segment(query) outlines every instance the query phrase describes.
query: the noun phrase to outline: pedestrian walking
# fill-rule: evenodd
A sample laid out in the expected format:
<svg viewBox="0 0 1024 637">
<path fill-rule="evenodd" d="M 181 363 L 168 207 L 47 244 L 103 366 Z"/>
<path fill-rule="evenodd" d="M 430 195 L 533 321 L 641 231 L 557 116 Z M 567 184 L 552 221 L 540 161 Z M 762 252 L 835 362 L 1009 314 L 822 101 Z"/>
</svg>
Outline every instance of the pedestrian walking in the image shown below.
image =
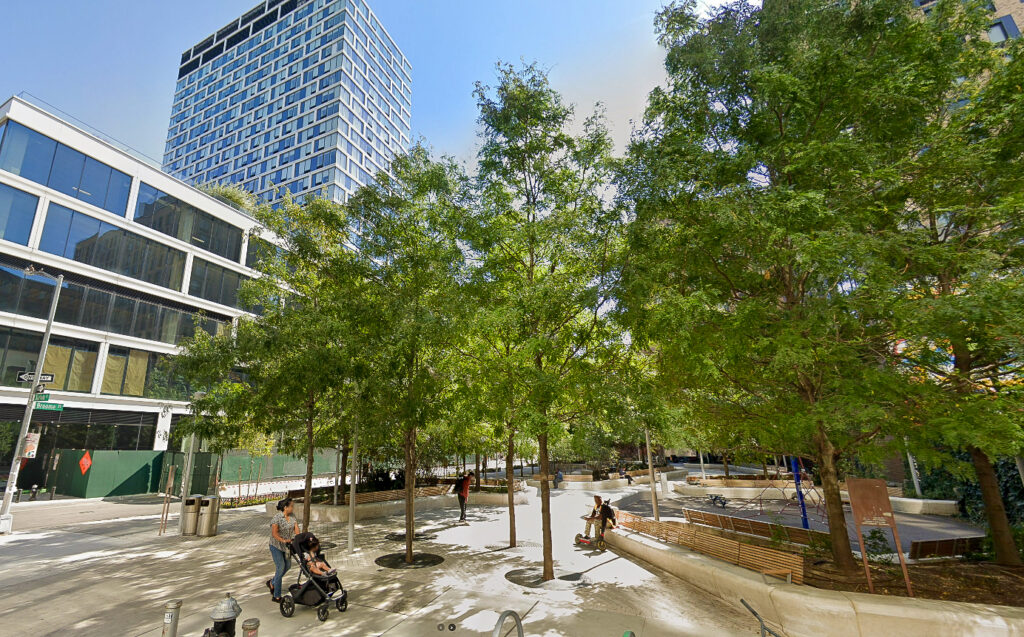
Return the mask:
<svg viewBox="0 0 1024 637">
<path fill-rule="evenodd" d="M 293 515 L 293 503 L 291 498 L 286 497 L 278 502 L 276 507 L 278 512 L 272 519 L 270 525 L 271 534 L 269 547 L 275 566 L 275 574 L 266 584 L 271 591 L 273 601 L 279 604 L 282 594 L 282 578 L 289 568 L 290 564 L 289 550 L 288 545 L 299 531 L 297 521 Z"/>
<path fill-rule="evenodd" d="M 563 474 L 561 470 L 557 470 L 554 483 L 554 488 L 558 488 L 559 483 L 563 481 Z"/>
<path fill-rule="evenodd" d="M 460 509 L 460 522 L 466 522 L 466 508 L 471 480 L 474 475 L 475 475 L 473 471 L 468 471 L 457 481 L 456 486 Z"/>
</svg>

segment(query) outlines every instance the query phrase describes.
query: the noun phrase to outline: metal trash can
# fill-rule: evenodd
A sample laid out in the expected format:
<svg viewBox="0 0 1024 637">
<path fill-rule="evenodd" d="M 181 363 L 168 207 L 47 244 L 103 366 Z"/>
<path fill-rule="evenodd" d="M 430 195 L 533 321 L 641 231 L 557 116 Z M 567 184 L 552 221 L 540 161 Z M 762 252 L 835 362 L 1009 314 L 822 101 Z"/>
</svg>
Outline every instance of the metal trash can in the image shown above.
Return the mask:
<svg viewBox="0 0 1024 637">
<path fill-rule="evenodd" d="M 197 530 L 198 516 L 201 501 L 203 496 L 198 494 L 194 494 L 186 497 L 184 507 L 182 512 L 181 531 L 181 535 L 195 535 Z"/>
<path fill-rule="evenodd" d="M 221 501 L 220 497 L 214 496 L 202 498 L 198 511 L 198 516 L 197 535 L 203 537 L 216 536 L 218 527 L 220 503 Z"/>
</svg>

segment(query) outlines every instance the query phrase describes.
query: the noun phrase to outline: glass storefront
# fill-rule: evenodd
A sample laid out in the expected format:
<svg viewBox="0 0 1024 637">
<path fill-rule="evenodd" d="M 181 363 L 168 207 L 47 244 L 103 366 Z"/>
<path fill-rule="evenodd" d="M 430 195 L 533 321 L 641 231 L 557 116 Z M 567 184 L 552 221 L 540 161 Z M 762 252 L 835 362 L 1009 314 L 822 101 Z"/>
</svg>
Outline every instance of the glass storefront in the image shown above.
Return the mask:
<svg viewBox="0 0 1024 637">
<path fill-rule="evenodd" d="M 54 336 L 50 340 L 43 371 L 54 375 L 54 381 L 47 384 L 47 388 L 52 390 L 76 392 L 90 392 L 99 350 L 98 343 Z M 42 342 L 42 333 L 10 328 L 0 327 L 0 385 L 22 387 L 26 385 L 18 382 L 17 375 L 21 372 L 33 370 L 38 359 L 39 350 Z"/>
</svg>

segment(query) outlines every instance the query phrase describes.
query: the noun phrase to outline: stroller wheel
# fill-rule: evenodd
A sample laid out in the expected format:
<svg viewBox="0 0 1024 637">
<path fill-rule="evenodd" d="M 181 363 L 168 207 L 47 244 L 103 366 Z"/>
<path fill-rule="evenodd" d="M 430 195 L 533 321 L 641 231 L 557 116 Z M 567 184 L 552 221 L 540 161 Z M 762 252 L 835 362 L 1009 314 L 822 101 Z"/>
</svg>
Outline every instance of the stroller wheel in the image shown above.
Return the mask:
<svg viewBox="0 0 1024 637">
<path fill-rule="evenodd" d="M 323 622 L 327 620 L 329 613 L 328 606 L 324 605 L 317 608 L 317 617 L 319 621 Z"/>
<path fill-rule="evenodd" d="M 336 607 L 339 612 L 344 612 L 347 610 L 348 604 L 347 600 L 347 596 L 336 600 Z"/>
<path fill-rule="evenodd" d="M 582 534 L 576 534 L 575 538 L 574 539 L 574 544 L 579 545 L 582 538 Z"/>
<path fill-rule="evenodd" d="M 293 615 L 295 608 L 295 603 L 294 598 L 290 595 L 284 595 L 280 602 L 280 612 L 285 617 L 290 617 Z"/>
</svg>

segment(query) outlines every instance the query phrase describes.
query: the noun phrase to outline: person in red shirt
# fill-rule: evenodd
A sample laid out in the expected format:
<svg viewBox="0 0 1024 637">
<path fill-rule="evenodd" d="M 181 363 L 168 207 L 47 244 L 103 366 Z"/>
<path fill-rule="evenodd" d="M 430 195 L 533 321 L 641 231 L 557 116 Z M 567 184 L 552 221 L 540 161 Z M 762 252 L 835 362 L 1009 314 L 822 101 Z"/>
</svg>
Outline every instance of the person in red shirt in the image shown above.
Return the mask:
<svg viewBox="0 0 1024 637">
<path fill-rule="evenodd" d="M 474 471 L 469 471 L 456 482 L 456 489 L 458 497 L 461 515 L 459 521 L 462 522 L 466 522 L 466 507 L 471 480 L 474 475 Z"/>
</svg>

